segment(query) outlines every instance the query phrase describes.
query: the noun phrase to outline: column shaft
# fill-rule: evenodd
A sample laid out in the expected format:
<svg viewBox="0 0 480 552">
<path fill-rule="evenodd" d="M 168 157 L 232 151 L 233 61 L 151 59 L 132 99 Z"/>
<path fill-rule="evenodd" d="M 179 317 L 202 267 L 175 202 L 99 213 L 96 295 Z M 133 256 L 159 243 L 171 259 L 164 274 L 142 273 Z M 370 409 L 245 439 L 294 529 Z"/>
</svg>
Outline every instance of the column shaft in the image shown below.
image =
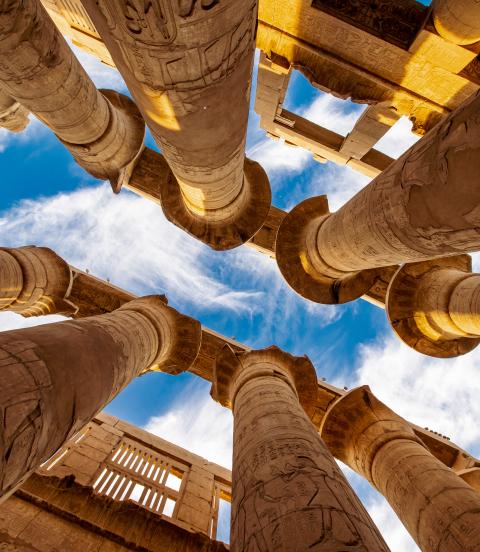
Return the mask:
<svg viewBox="0 0 480 552">
<path fill-rule="evenodd" d="M 378 400 L 366 386 L 348 393 L 334 403 L 325 416 L 320 432 L 334 455 L 372 483 L 386 498 L 418 545 L 423 552 L 458 552 L 480 550 L 480 495 L 452 471 L 430 453 L 414 433 L 410 425 Z"/>
<path fill-rule="evenodd" d="M 476 0 L 435 0 L 433 3 L 433 18 L 435 26 L 439 34 L 447 40 L 456 44 L 463 45 L 472 44 L 480 40 L 480 3 Z"/>
<path fill-rule="evenodd" d="M 39 0 L 25 0 L 21 3 L 2 0 L 0 4 L 0 82 L 5 91 L 33 113 L 61 139 L 80 165 L 99 178 L 115 180 L 119 178 L 119 172 L 135 158 L 142 146 L 144 131 L 143 121 L 131 100 L 111 91 L 99 92 L 80 64 Z"/>
<path fill-rule="evenodd" d="M 49 458 L 65 441 L 80 429 L 134 378 L 152 366 L 175 373 L 187 369 L 196 357 L 200 342 L 200 325 L 166 306 L 163 298 L 152 296 L 128 303 L 113 313 L 87 318 L 80 321 L 71 321 L 0 333 L 0 412 L 3 419 L 0 430 L 0 497 L 5 498 L 43 462 Z"/>
<path fill-rule="evenodd" d="M 231 377 L 228 394 L 233 404 L 234 426 L 231 546 L 232 551 L 290 552 L 308 550 L 326 550 L 330 552 L 352 550 L 387 551 L 387 547 L 361 503 L 349 485 L 300 404 L 296 386 L 301 397 L 305 397 L 305 390 L 309 376 L 304 369 L 312 366 L 307 359 L 295 359 L 273 348 L 245 354 L 240 357 L 241 368 L 232 374 L 229 370 L 233 365 L 231 360 L 217 359 L 216 384 L 216 396 L 222 400 L 222 385 Z M 297 371 L 296 376 L 289 372 L 289 365 Z M 312 380 L 316 386 L 314 370 Z"/>
<path fill-rule="evenodd" d="M 162 207 L 169 220 L 216 248 L 226 248 L 227 239 L 220 245 L 221 235 L 214 237 L 207 234 L 215 232 L 199 224 L 199 220 L 208 221 L 209 225 L 221 225 L 220 235 L 227 223 L 240 225 L 235 238 L 235 245 L 243 243 L 259 229 L 268 212 L 270 197 L 268 179 L 261 171 L 254 174 L 244 173 L 246 131 L 247 127 L 257 11 L 257 0 L 234 0 L 227 2 L 184 0 L 172 3 L 159 0 L 135 4 L 122 0 L 117 6 L 105 1 L 81 0 L 102 37 L 175 176 L 162 198 Z M 250 223 L 238 221 L 239 217 L 251 208 Z"/>
</svg>

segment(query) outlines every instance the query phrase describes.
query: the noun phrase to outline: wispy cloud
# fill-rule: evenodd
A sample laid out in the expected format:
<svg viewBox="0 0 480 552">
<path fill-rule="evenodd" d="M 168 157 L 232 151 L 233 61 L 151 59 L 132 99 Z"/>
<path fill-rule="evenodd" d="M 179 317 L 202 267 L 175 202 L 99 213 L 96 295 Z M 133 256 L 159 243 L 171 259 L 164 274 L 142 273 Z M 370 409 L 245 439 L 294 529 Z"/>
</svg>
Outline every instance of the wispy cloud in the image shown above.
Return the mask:
<svg viewBox="0 0 480 552">
<path fill-rule="evenodd" d="M 214 401 L 209 395 L 209 384 L 201 382 L 184 391 L 177 399 L 167 413 L 159 416 L 152 416 L 145 426 L 146 430 L 220 465 L 230 469 L 232 465 L 232 452 L 233 420 L 231 412 Z"/>
<path fill-rule="evenodd" d="M 82 269 L 88 269 L 97 276 L 110 279 L 114 283 L 137 294 L 154 293 L 165 293 L 179 305 L 191 304 L 203 310 L 222 309 L 242 310 L 255 308 L 254 302 L 262 293 L 248 289 L 234 289 L 223 283 L 215 274 L 212 267 L 222 259 L 205 246 L 166 221 L 159 206 L 127 192 L 114 196 L 106 184 L 35 201 L 25 201 L 4 214 L 0 221 L 0 238 L 2 246 L 44 245 L 52 248 L 72 264 Z"/>
</svg>

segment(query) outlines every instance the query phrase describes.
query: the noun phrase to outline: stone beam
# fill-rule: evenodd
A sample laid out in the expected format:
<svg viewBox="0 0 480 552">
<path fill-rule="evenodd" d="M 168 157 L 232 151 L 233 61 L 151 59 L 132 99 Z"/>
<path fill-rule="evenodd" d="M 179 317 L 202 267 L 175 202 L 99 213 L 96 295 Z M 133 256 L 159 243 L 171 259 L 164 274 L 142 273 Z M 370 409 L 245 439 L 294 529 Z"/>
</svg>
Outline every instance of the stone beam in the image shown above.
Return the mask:
<svg viewBox="0 0 480 552">
<path fill-rule="evenodd" d="M 4 415 L 4 421 L 0 431 L 0 500 L 4 500 L 73 435 L 81 429 L 133 379 L 150 368 L 174 374 L 187 370 L 197 356 L 201 338 L 200 323 L 180 314 L 166 305 L 162 297 L 150 296 L 129 302 L 113 312 L 76 321 L 69 321 L 4 332 L 0 333 L 0 354 L 2 365 L 0 373 L 0 408 Z"/>
<path fill-rule="evenodd" d="M 314 85 L 339 97 L 369 104 L 387 102 L 394 106 L 398 114 L 411 117 L 415 132 L 423 133 L 429 130 L 446 114 L 460 105 L 478 89 L 477 79 L 469 80 L 468 74 L 460 74 L 476 58 L 476 53 L 446 41 L 422 26 L 428 15 L 427 9 L 412 0 L 402 16 L 397 17 L 406 3 L 392 5 L 391 1 L 376 3 L 374 11 L 370 2 L 339 2 L 296 0 L 260 0 L 257 46 L 273 61 L 279 59 L 304 73 Z M 405 34 L 409 37 L 403 47 L 390 41 L 392 34 L 397 39 Z M 415 10 L 423 10 L 423 21 L 416 19 Z"/>
<path fill-rule="evenodd" d="M 335 456 L 369 481 L 386 498 L 421 550 L 427 552 L 475 550 L 480 547 L 480 494 L 453 471 L 434 458 L 406 421 L 378 400 L 367 387 L 360 387 L 348 393 L 331 406 L 325 417 L 320 431 L 321 435 Z"/>
<path fill-rule="evenodd" d="M 12 132 L 17 133 L 23 131 L 27 126 L 29 122 L 28 117 L 28 110 L 23 107 L 19 103 L 0 88 L 0 128 L 4 128 Z"/>
<path fill-rule="evenodd" d="M 268 550 L 272 542 L 277 552 L 287 552 L 297 549 L 301 539 L 303 549 L 314 549 L 320 544 L 326 550 L 343 550 L 353 545 L 371 551 L 388 551 L 388 547 L 308 417 L 314 416 L 317 386 L 315 369 L 306 357 L 293 357 L 274 347 L 238 355 L 226 346 L 216 361 L 211 397 L 233 410 L 234 428 L 232 478 L 231 552 L 242 552 L 246 550 Z"/>
<path fill-rule="evenodd" d="M 175 176 L 162 190 L 162 207 L 168 219 L 213 248 L 223 250 L 238 246 L 251 238 L 262 225 L 270 207 L 271 195 L 268 177 L 258 164 L 245 160 L 245 146 L 257 16 L 257 0 L 236 0 L 223 4 L 213 1 L 182 0 L 173 6 L 160 0 L 133 5 L 124 0 L 115 5 L 105 1 L 82 0 L 83 5 L 105 43 L 117 67 L 124 78 L 144 118 Z"/>
<path fill-rule="evenodd" d="M 475 0 L 435 0 L 433 3 L 433 17 L 435 28 L 442 37 L 455 44 L 464 45 L 472 44 L 480 41 L 480 4 Z"/>
<path fill-rule="evenodd" d="M 392 127 L 400 118 L 394 108 L 384 104 L 377 104 L 368 107 L 362 114 L 351 131 L 345 138 L 339 152 L 346 155 L 351 159 L 360 160 L 370 152 L 374 146 Z"/>
<path fill-rule="evenodd" d="M 68 149 L 79 164 L 95 177 L 110 180 L 114 191 L 118 192 L 123 182 L 128 179 L 130 168 L 143 146 L 144 122 L 134 103 L 127 97 L 110 90 L 98 91 L 51 19 L 39 0 L 28 0 L 19 3 L 3 1 L 0 5 L 0 84 L 6 93 L 34 114 L 51 129 Z"/>
<path fill-rule="evenodd" d="M 50 250 L 38 247 L 32 248 L 25 247 L 17 249 L 0 249 L 0 310 L 14 310 L 25 316 L 58 313 L 60 308 L 64 315 L 76 319 L 108 313 L 137 298 L 135 295 L 69 265 Z M 241 343 L 203 327 L 199 353 L 188 371 L 208 381 L 212 381 L 216 356 L 227 345 L 237 352 L 245 352 L 251 350 Z M 415 432 L 425 443 L 429 450 L 447 466 L 455 466 L 459 470 L 480 466 L 480 462 L 461 449 L 441 434 L 411 424 Z M 329 384 L 325 381 L 319 381 L 316 408 L 315 426 L 319 426 L 326 411 L 333 402 L 345 394 L 344 390 Z M 30 261 L 25 260 L 21 262 L 22 291 L 24 299 L 24 309 L 18 310 L 19 303 L 11 301 L 12 289 L 17 290 L 19 285 L 18 268 L 12 268 L 12 260 L 4 254 L 7 253 L 16 261 L 30 255 Z M 42 278 L 44 283 L 38 286 L 38 299 L 28 300 L 27 290 L 35 287 L 33 277 L 36 273 L 36 278 Z M 69 268 L 70 276 L 66 278 L 57 276 L 67 273 Z M 38 265 L 35 272 L 31 266 Z M 392 277 L 397 270 L 392 268 Z M 70 295 L 64 292 L 70 288 Z M 68 308 L 62 309 L 66 303 Z M 52 308 L 52 304 L 60 306 Z M 160 155 L 152 151 L 151 154 Z"/>
<path fill-rule="evenodd" d="M 371 286 L 372 279 L 377 278 L 377 268 L 456 255 L 480 250 L 478 207 L 480 196 L 478 184 L 480 171 L 480 94 L 475 94 L 418 142 L 381 174 L 366 186 L 336 212 L 331 214 L 325 196 L 308 199 L 293 209 L 283 221 L 277 234 L 276 255 L 278 265 L 287 282 L 303 297 L 322 303 L 336 303 L 350 301 L 364 294 Z"/>
<path fill-rule="evenodd" d="M 357 127 L 346 137 L 315 124 L 302 117 L 283 109 L 283 104 L 287 90 L 292 67 L 272 62 L 262 53 L 259 62 L 255 110 L 260 117 L 260 125 L 273 139 L 282 139 L 290 146 L 301 147 L 311 152 L 316 160 L 323 163 L 329 160 L 339 165 L 346 165 L 370 177 L 375 177 L 392 163 L 393 159 L 378 151 L 370 149 L 376 141 L 375 136 L 381 137 L 381 132 L 385 133 L 390 128 L 387 123 L 393 124 L 395 120 L 395 113 L 387 107 L 378 106 L 367 109 L 368 116 L 360 119 Z"/>
</svg>

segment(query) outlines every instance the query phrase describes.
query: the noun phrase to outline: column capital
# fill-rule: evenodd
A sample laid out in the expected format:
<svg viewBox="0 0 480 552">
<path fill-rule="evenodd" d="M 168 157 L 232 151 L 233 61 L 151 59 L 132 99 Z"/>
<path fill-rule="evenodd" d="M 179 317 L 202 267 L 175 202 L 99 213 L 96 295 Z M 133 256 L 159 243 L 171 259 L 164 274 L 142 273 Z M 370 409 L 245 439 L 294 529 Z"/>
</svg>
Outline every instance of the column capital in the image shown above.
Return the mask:
<svg viewBox="0 0 480 552">
<path fill-rule="evenodd" d="M 386 301 L 387 316 L 393 329 L 403 342 L 420 353 L 439 358 L 450 358 L 471 352 L 480 342 L 480 335 L 463 330 L 456 316 L 463 311 L 470 313 L 471 317 L 475 317 L 475 303 L 467 292 L 459 287 L 466 279 L 476 275 L 471 272 L 471 259 L 469 254 L 402 265 L 396 272 L 389 284 Z"/>
<path fill-rule="evenodd" d="M 287 283 L 301 296 L 312 301 L 324 304 L 341 304 L 357 299 L 369 291 L 381 273 L 381 269 L 364 270 L 356 272 L 345 272 L 336 270 L 324 262 L 317 246 L 317 235 L 322 225 L 331 215 L 329 209 L 327 195 L 307 199 L 292 209 L 283 220 L 279 228 L 276 241 L 276 258 L 278 266 Z"/>
<path fill-rule="evenodd" d="M 159 347 L 153 364 L 144 372 L 158 371 L 175 375 L 188 370 L 195 360 L 200 350 L 202 335 L 201 325 L 199 321 L 184 315 L 168 306 L 166 296 L 152 295 L 136 299 L 123 305 L 114 312 L 127 311 L 136 311 L 143 315 L 153 324 L 159 335 Z"/>
<path fill-rule="evenodd" d="M 384 445 L 393 440 L 400 439 L 412 441 L 424 445 L 407 422 L 375 397 L 368 386 L 361 386 L 347 393 L 334 402 L 325 415 L 319 431 L 321 436 L 335 457 L 365 476 L 372 484 L 376 486 L 372 476 L 372 467 L 377 453 Z"/>
<path fill-rule="evenodd" d="M 287 383 L 296 393 L 301 404 L 309 417 L 313 417 L 315 413 L 315 408 L 318 390 L 317 378 L 315 369 L 308 357 L 296 357 L 285 352 L 274 346 L 261 350 L 242 353 L 235 352 L 226 344 L 217 356 L 211 393 L 213 398 L 225 407 L 233 408 L 237 392 L 244 384 L 252 379 L 263 376 L 278 377 Z"/>
<path fill-rule="evenodd" d="M 76 306 L 67 299 L 74 279 L 69 264 L 51 250 L 44 247 L 28 246 L 17 248 L 0 248 L 0 310 L 9 310 L 21 314 L 25 317 L 53 314 L 73 314 L 76 310 Z"/>
</svg>

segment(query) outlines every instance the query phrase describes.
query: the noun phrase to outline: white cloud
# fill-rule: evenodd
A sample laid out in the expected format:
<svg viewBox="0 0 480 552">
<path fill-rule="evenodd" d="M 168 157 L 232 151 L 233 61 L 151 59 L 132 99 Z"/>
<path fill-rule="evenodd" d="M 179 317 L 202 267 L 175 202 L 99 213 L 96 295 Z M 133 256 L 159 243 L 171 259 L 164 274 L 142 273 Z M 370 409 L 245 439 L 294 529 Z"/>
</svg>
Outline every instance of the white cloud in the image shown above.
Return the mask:
<svg viewBox="0 0 480 552">
<path fill-rule="evenodd" d="M 420 137 L 411 131 L 412 124 L 407 117 L 402 117 L 382 138 L 375 146 L 376 149 L 396 159 L 419 140 Z"/>
<path fill-rule="evenodd" d="M 250 148 L 247 152 L 248 157 L 259 162 L 266 171 L 275 172 L 281 171 L 294 172 L 298 172 L 304 169 L 312 158 L 312 154 L 304 149 L 287 145 L 281 140 L 277 141 L 267 138 L 262 140 Z"/>
<path fill-rule="evenodd" d="M 114 283 L 137 294 L 154 293 L 165 293 L 177 304 L 189 303 L 205 310 L 224 308 L 242 311 L 256 308 L 254 303 L 262 294 L 256 291 L 234 289 L 223 283 L 213 272 L 213 266 L 223 263 L 228 267 L 228 258 L 217 256 L 205 246 L 166 221 L 159 206 L 125 191 L 115 197 L 107 184 L 35 201 L 25 201 L 4 214 L 0 221 L 0 242 L 2 246 L 42 245 L 50 247 L 70 263 L 81 269 L 88 269 L 97 276 L 110 279 Z M 248 266 L 238 267 L 239 276 L 248 272 Z"/>
<path fill-rule="evenodd" d="M 35 317 L 25 318 L 18 314 L 6 311 L 4 312 L 0 312 L 0 332 L 35 326 L 45 324 L 64 321 L 65 317 L 57 315 L 52 315 Z"/>
<path fill-rule="evenodd" d="M 232 453 L 233 420 L 231 411 L 219 405 L 208 394 L 209 385 L 203 384 L 185 390 L 167 413 L 159 416 L 152 416 L 145 426 L 146 430 L 222 466 L 231 469 Z"/>
<path fill-rule="evenodd" d="M 300 114 L 310 121 L 344 136 L 345 136 L 351 131 L 361 114 L 366 108 L 366 106 L 353 103 L 349 100 L 341 100 L 329 94 L 324 93 L 320 93 L 313 102 L 304 110 Z"/>
</svg>

